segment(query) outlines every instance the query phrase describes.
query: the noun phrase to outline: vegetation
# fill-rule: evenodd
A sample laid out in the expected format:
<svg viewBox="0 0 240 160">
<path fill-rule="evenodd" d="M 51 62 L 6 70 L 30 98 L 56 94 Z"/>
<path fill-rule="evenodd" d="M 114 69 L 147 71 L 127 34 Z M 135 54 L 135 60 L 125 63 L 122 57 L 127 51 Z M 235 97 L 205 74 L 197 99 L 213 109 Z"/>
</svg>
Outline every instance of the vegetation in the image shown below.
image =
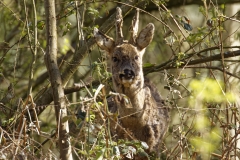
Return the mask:
<svg viewBox="0 0 240 160">
<path fill-rule="evenodd" d="M 147 155 L 143 150 L 149 147 L 145 143 L 134 139 L 130 141 L 122 140 L 116 140 L 110 133 L 108 119 L 116 119 L 117 115 L 109 114 L 107 106 L 107 97 L 114 93 L 111 86 L 111 74 L 106 63 L 107 55 L 96 46 L 92 33 L 95 27 L 113 37 L 115 10 L 117 6 L 122 8 L 124 19 L 123 30 L 128 30 L 136 8 L 140 8 L 140 22 L 142 27 L 149 23 L 154 23 L 156 29 L 154 39 L 146 51 L 144 58 L 144 72 L 154 83 L 170 108 L 171 114 L 171 123 L 159 151 L 161 159 L 235 159 L 240 158 L 239 143 L 239 78 L 240 32 L 239 28 L 240 18 L 240 5 L 238 0 L 220 0 L 216 1 L 208 0 L 196 1 L 192 0 L 186 1 L 163 0 L 143 1 L 54 1 L 49 0 L 41 1 L 30 1 L 22 0 L 18 1 L 0 0 L 0 144 L 0 159 L 45 159 L 59 158 L 64 159 L 120 159 L 123 155 L 132 159 L 134 154 L 139 153 L 151 159 L 155 159 L 155 155 Z M 127 135 L 131 131 L 126 131 Z"/>
</svg>

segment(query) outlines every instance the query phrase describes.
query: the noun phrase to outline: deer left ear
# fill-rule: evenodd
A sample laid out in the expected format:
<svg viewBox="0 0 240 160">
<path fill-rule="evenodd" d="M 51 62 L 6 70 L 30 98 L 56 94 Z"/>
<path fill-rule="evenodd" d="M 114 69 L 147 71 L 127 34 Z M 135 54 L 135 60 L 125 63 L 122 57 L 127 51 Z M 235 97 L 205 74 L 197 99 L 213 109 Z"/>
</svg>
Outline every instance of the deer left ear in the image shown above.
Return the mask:
<svg viewBox="0 0 240 160">
<path fill-rule="evenodd" d="M 115 47 L 115 43 L 113 39 L 113 38 L 110 37 L 102 33 L 96 28 L 94 28 L 94 35 L 96 42 L 100 48 L 106 51 L 107 53 L 108 51 L 108 54 L 112 53 L 113 48 Z"/>
<path fill-rule="evenodd" d="M 149 23 L 139 34 L 136 40 L 136 44 L 138 48 L 138 49 L 142 50 L 146 48 L 151 42 L 153 38 L 154 34 L 155 27 L 154 26 L 152 23 Z"/>
</svg>

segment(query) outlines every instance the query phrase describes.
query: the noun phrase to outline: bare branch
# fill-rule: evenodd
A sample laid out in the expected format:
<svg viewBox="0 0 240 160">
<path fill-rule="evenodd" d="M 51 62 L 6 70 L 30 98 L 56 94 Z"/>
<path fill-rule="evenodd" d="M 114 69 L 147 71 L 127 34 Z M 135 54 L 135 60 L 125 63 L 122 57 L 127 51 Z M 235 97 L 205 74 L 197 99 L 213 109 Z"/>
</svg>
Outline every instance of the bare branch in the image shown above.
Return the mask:
<svg viewBox="0 0 240 160">
<path fill-rule="evenodd" d="M 181 67 L 193 65 L 200 64 L 212 61 L 217 61 L 221 60 L 222 56 L 221 54 L 217 54 L 209 57 L 207 57 L 200 59 L 192 60 L 188 62 L 186 58 L 181 66 L 178 66 L 180 69 Z M 146 75 L 147 74 L 149 73 L 161 71 L 165 69 L 171 69 L 176 68 L 175 64 L 176 58 L 174 58 L 170 60 L 157 66 L 149 67 L 144 69 Z M 240 50 L 236 50 L 238 51 L 226 52 L 223 54 L 224 58 L 229 58 L 233 57 L 240 56 Z"/>
<path fill-rule="evenodd" d="M 30 31 L 29 26 L 27 11 L 26 3 L 25 0 L 24 1 L 24 5 L 26 17 L 27 29 L 28 41 L 32 54 L 32 60 L 30 66 L 29 80 L 28 87 L 28 95 L 30 95 L 32 91 L 33 76 L 34 70 L 34 66 L 36 62 L 37 48 L 37 15 L 36 11 L 35 2 L 36 1 L 32 0 L 33 5 L 34 19 L 34 46 L 30 43 L 32 43 Z"/>
<path fill-rule="evenodd" d="M 229 58 L 233 57 L 240 56 L 240 50 L 236 50 L 238 51 L 227 52 L 223 53 L 223 55 L 220 54 L 222 53 L 219 54 L 204 58 L 190 61 L 188 64 L 188 65 L 192 65 L 197 64 L 204 63 L 212 61 L 215 61 L 222 60 L 222 56 L 225 58 Z"/>
</svg>

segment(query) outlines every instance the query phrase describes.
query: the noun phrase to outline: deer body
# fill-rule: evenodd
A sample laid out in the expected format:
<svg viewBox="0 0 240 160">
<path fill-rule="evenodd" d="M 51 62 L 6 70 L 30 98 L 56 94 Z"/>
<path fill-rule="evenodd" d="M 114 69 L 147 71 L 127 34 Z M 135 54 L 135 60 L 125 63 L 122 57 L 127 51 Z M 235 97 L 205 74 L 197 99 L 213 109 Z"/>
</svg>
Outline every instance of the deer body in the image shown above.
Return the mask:
<svg viewBox="0 0 240 160">
<path fill-rule="evenodd" d="M 112 113 L 118 111 L 120 125 L 125 129 L 132 133 L 132 137 L 145 142 L 148 144 L 150 152 L 157 151 L 158 148 L 163 136 L 167 129 L 169 116 L 167 108 L 165 107 L 161 98 L 155 87 L 151 85 L 149 81 L 144 78 L 142 67 L 142 58 L 146 48 L 152 40 L 154 33 L 154 25 L 150 22 L 137 36 L 139 13 L 138 9 L 132 22 L 131 31 L 131 37 L 129 41 L 123 40 L 122 27 L 122 17 L 120 8 L 117 8 L 116 21 L 116 39 L 115 41 L 110 37 L 102 33 L 95 28 L 94 31 L 94 36 L 99 47 L 107 52 L 110 58 L 111 63 L 110 63 L 112 75 L 113 85 L 116 92 L 126 96 L 126 98 L 119 96 L 114 97 L 113 101 L 109 102 L 109 109 Z M 119 138 L 129 138 L 120 127 L 114 129 Z"/>
</svg>

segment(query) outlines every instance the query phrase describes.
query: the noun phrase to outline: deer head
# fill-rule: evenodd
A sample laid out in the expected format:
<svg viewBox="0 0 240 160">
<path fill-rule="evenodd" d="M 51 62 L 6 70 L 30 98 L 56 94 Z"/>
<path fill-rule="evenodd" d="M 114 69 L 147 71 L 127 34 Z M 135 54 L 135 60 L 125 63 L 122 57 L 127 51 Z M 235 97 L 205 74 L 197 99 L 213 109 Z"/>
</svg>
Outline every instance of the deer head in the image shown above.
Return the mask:
<svg viewBox="0 0 240 160">
<path fill-rule="evenodd" d="M 123 20 L 122 16 L 122 12 L 120 8 L 117 8 L 116 15 L 115 23 L 116 31 L 116 37 L 115 41 L 110 37 L 102 33 L 96 28 L 94 28 L 94 36 L 99 47 L 107 52 L 110 58 L 110 64 L 112 72 L 113 78 L 113 84 L 116 91 L 128 95 L 128 93 L 134 93 L 143 87 L 144 81 L 143 73 L 142 68 L 142 61 L 143 55 L 147 46 L 149 45 L 153 38 L 154 32 L 154 24 L 150 23 L 137 35 L 138 30 L 139 16 L 139 9 L 137 9 L 136 13 L 132 21 L 132 24 L 130 28 L 130 41 L 124 40 L 122 30 Z"/>
</svg>

